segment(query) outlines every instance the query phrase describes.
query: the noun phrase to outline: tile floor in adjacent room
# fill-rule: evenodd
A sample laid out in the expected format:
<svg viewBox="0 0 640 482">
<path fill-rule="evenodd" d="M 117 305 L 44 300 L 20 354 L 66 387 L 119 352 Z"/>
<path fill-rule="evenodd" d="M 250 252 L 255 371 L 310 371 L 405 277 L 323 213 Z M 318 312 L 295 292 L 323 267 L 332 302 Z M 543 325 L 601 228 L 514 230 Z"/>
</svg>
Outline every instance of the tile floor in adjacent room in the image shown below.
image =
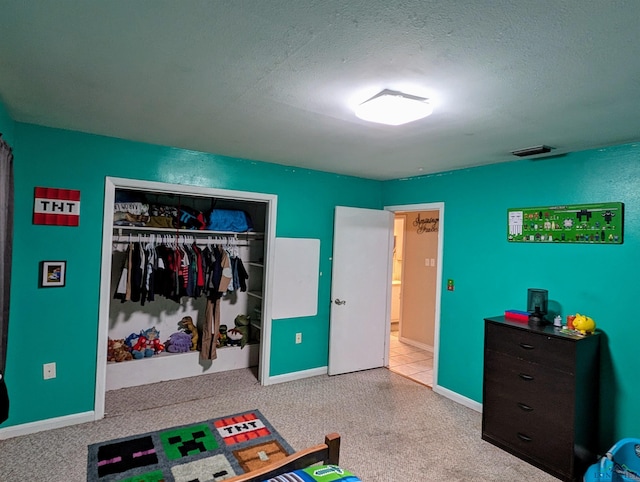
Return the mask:
<svg viewBox="0 0 640 482">
<path fill-rule="evenodd" d="M 394 372 L 400 374 L 430 387 L 433 385 L 433 353 L 399 341 L 397 331 L 392 331 L 390 339 L 389 369 Z"/>
</svg>

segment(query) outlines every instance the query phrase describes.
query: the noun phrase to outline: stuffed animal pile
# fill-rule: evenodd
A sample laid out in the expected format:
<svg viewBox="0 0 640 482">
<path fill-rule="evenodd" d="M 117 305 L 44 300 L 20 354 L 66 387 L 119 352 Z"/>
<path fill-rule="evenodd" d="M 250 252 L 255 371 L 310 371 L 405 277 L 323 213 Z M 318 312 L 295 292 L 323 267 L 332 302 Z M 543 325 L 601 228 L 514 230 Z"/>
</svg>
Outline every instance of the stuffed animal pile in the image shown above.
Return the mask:
<svg viewBox="0 0 640 482">
<path fill-rule="evenodd" d="M 170 353 L 177 353 L 181 352 L 196 351 L 199 337 L 197 328 L 194 323 L 192 317 L 188 316 L 184 316 L 178 323 L 179 331 L 172 334 L 166 342 L 166 351 Z"/>
</svg>

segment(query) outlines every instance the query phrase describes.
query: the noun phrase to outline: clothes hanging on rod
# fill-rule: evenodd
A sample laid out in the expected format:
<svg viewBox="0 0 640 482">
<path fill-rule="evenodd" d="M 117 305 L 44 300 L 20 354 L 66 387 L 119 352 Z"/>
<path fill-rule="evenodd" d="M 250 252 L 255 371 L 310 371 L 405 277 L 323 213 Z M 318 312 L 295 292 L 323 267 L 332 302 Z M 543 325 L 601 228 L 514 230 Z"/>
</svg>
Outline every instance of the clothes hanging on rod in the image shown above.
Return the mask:
<svg viewBox="0 0 640 482">
<path fill-rule="evenodd" d="M 214 244 L 213 240 L 203 249 L 194 242 L 190 244 L 171 243 L 172 239 L 164 239 L 158 244 L 154 238 L 143 241 L 130 241 L 125 247 L 126 255 L 121 270 L 121 274 L 113 297 L 124 302 L 128 301 L 139 302 L 143 305 L 148 301 L 154 301 L 156 294 L 180 303 L 183 296 L 196 298 L 233 290 L 246 291 L 248 275 L 233 243 L 224 245 Z M 114 246 L 118 251 L 121 247 Z"/>
</svg>

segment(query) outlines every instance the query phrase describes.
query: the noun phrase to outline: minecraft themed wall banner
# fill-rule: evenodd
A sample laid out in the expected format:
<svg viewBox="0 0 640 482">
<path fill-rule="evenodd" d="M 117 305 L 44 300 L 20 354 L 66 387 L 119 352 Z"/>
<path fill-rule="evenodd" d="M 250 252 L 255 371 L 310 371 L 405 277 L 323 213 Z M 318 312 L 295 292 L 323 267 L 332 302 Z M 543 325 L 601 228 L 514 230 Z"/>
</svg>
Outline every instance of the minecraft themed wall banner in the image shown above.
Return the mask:
<svg viewBox="0 0 640 482">
<path fill-rule="evenodd" d="M 563 205 L 547 207 L 511 208 L 507 209 L 507 241 L 512 242 L 563 243 L 616 244 L 623 244 L 623 230 L 624 204 L 620 202 L 571 205 Z"/>
<path fill-rule="evenodd" d="M 36 187 L 34 197 L 33 224 L 45 225 L 72 226 L 79 226 L 80 204 L 80 190 Z"/>
</svg>

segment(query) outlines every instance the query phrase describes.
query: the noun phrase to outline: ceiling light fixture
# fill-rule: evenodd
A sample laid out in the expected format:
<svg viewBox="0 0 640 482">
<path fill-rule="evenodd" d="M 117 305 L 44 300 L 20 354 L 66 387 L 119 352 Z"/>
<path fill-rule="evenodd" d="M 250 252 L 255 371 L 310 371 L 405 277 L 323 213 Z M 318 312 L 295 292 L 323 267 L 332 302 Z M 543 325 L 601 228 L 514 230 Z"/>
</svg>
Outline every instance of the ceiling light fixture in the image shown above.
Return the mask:
<svg viewBox="0 0 640 482">
<path fill-rule="evenodd" d="M 433 109 L 428 99 L 390 90 L 384 90 L 373 97 L 357 106 L 354 112 L 358 118 L 368 121 L 390 125 L 400 125 L 415 121 L 428 116 L 432 114 Z"/>
</svg>

